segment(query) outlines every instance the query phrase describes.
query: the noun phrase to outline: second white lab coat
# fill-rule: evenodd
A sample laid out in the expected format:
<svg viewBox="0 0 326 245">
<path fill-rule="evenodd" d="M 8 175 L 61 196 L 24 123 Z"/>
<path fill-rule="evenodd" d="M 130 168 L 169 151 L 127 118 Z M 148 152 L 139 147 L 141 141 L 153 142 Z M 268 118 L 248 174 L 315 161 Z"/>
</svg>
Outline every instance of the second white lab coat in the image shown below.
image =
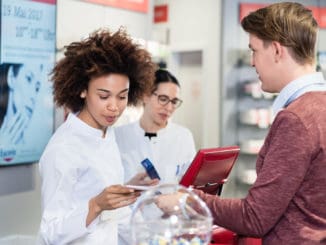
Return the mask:
<svg viewBox="0 0 326 245">
<path fill-rule="evenodd" d="M 144 130 L 140 127 L 139 120 L 130 124 L 120 126 L 115 128 L 116 139 L 120 150 L 122 161 L 125 171 L 125 180 L 127 181 L 137 173 L 145 170 L 141 164 L 141 161 L 147 158 L 152 162 L 161 178 L 161 183 L 177 183 L 180 177 L 187 168 L 193 159 L 196 153 L 194 141 L 192 134 L 190 130 L 175 123 L 169 122 L 167 126 L 157 132 L 157 136 L 150 139 L 144 136 L 145 134 Z"/>
</svg>

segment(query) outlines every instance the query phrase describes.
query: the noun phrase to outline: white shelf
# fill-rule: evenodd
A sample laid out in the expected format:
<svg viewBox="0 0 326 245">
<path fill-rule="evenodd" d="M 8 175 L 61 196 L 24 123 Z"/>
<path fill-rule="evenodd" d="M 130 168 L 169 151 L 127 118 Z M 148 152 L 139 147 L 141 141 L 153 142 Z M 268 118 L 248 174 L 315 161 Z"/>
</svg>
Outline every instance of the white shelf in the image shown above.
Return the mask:
<svg viewBox="0 0 326 245">
<path fill-rule="evenodd" d="M 272 109 L 270 108 L 261 108 L 259 109 L 255 108 L 251 108 L 253 109 L 249 109 L 240 113 L 240 115 L 239 119 L 242 124 L 252 125 L 256 126 L 260 128 L 268 128 L 271 124 L 273 120 L 273 116 Z"/>
<path fill-rule="evenodd" d="M 249 139 L 251 140 L 247 140 L 240 143 L 240 152 L 242 153 L 256 155 L 260 150 L 264 142 L 264 139 Z"/>
</svg>

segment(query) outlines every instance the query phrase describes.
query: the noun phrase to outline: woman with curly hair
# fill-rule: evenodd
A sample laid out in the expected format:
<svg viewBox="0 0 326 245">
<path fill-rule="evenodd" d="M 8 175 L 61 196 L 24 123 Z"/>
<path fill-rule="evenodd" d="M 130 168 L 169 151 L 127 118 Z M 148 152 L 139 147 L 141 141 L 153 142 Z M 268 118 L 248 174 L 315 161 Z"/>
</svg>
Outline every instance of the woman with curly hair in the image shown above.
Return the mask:
<svg viewBox="0 0 326 245">
<path fill-rule="evenodd" d="M 40 160 L 40 172 L 42 179 L 42 217 L 40 229 L 40 244 L 112 244 L 117 244 L 118 231 L 117 224 L 120 218 L 129 210 L 127 206 L 135 202 L 140 193 L 122 185 L 123 181 L 123 169 L 112 126 L 123 112 L 127 105 L 136 105 L 144 93 L 150 89 L 154 78 L 155 66 L 148 52 L 132 41 L 124 29 L 120 29 L 114 33 L 107 30 L 99 30 L 90 35 L 87 39 L 72 43 L 66 47 L 65 57 L 57 63 L 52 72 L 54 99 L 57 105 L 66 107 L 71 111 L 66 120 L 57 130 L 48 144 Z M 140 173 L 130 180 L 127 184 L 136 184 L 147 185 L 157 183 L 146 179 L 146 173 Z"/>
</svg>

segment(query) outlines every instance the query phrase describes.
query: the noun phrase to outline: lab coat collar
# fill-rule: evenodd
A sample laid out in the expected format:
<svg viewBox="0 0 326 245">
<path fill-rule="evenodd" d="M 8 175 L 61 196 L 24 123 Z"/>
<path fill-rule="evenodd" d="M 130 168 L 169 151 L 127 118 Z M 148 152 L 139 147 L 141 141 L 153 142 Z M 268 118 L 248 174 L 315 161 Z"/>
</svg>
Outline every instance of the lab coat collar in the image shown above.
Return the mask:
<svg viewBox="0 0 326 245">
<path fill-rule="evenodd" d="M 102 130 L 92 127 L 77 117 L 78 113 L 75 114 L 71 113 L 70 112 L 67 118 L 67 122 L 74 125 L 72 128 L 76 130 L 79 134 L 90 135 L 102 138 L 103 132 Z M 108 127 L 106 132 L 105 139 L 109 138 L 113 131 L 112 132 L 112 127 Z"/>
<path fill-rule="evenodd" d="M 161 129 L 156 132 L 157 133 L 157 137 L 161 136 L 159 135 L 164 135 L 168 130 L 171 126 L 171 122 L 169 120 L 167 124 L 166 126 L 167 127 L 165 127 Z M 137 133 L 140 135 L 144 136 L 145 134 L 145 130 L 141 127 L 140 122 L 140 120 L 138 120 L 135 124 Z"/>
</svg>

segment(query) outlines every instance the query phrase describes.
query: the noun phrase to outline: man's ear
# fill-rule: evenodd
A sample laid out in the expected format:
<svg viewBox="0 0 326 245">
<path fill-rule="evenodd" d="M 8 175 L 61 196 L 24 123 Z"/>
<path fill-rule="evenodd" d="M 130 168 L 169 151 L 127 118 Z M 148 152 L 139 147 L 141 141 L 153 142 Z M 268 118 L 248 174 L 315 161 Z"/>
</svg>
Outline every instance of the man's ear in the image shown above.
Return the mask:
<svg viewBox="0 0 326 245">
<path fill-rule="evenodd" d="M 13 89 L 15 85 L 15 77 L 13 69 L 13 66 L 9 66 L 7 78 L 7 81 L 9 89 Z"/>
<path fill-rule="evenodd" d="M 279 62 L 279 61 L 284 54 L 283 52 L 284 52 L 283 46 L 278 42 L 274 41 L 273 40 L 272 44 L 274 52 L 275 62 Z"/>
</svg>

